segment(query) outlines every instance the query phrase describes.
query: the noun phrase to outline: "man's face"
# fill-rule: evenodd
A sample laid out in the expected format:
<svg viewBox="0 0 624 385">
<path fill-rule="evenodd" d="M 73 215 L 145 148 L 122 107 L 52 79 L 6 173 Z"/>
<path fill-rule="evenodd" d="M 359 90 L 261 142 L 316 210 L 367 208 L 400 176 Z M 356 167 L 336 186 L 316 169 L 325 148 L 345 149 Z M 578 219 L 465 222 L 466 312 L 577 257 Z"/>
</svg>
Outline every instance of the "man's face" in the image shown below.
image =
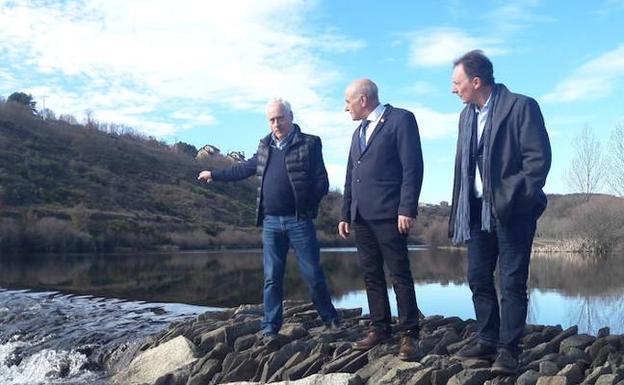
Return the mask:
<svg viewBox="0 0 624 385">
<path fill-rule="evenodd" d="M 345 111 L 351 115 L 352 120 L 360 120 L 366 118 L 367 114 L 366 116 L 364 109 L 365 105 L 365 98 L 362 94 L 356 93 L 350 86 L 345 92 Z"/>
<path fill-rule="evenodd" d="M 293 120 L 292 113 L 287 112 L 283 105 L 279 103 L 271 103 L 267 109 L 267 118 L 272 132 L 279 141 L 286 137 L 292 128 Z"/>
<path fill-rule="evenodd" d="M 461 63 L 454 67 L 452 78 L 452 93 L 457 94 L 462 101 L 467 104 L 476 102 L 476 92 L 475 83 L 477 83 L 476 78 L 469 79 L 464 70 L 463 64 Z"/>
</svg>

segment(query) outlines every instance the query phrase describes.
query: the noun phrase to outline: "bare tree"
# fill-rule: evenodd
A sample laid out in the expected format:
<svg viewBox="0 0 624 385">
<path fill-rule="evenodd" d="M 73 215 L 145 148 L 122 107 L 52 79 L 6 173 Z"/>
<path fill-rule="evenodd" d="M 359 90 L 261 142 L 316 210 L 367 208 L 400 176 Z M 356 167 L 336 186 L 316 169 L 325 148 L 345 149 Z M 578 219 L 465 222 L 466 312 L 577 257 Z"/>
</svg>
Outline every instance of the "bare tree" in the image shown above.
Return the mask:
<svg viewBox="0 0 624 385">
<path fill-rule="evenodd" d="M 624 123 L 621 123 L 615 126 L 615 130 L 611 133 L 609 150 L 609 173 L 608 182 L 611 189 L 617 196 L 624 196 Z"/>
<path fill-rule="evenodd" d="M 588 201 L 592 193 L 596 193 L 602 184 L 604 173 L 604 161 L 600 146 L 600 142 L 587 124 L 574 140 L 573 145 L 575 152 L 571 165 L 567 173 L 567 182 L 570 188 L 576 192 L 583 193 Z"/>
</svg>

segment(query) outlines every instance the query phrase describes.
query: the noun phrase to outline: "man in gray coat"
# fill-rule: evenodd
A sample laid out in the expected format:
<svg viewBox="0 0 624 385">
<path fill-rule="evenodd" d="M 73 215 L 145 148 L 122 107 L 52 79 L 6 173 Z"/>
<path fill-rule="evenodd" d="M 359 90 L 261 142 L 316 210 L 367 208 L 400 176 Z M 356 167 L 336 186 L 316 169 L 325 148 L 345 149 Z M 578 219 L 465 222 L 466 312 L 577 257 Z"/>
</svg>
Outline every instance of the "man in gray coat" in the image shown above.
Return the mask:
<svg viewBox="0 0 624 385">
<path fill-rule="evenodd" d="M 546 207 L 546 196 L 542 190 L 551 164 L 551 149 L 540 108 L 534 99 L 510 92 L 505 86 L 494 82 L 492 62 L 480 51 L 470 51 L 454 62 L 452 90 L 466 105 L 460 116 L 454 179 L 452 211 L 449 224 L 449 234 L 455 244 L 468 243 L 468 280 L 472 293 L 477 322 L 477 343 L 466 347 L 456 354 L 461 358 L 496 358 L 491 368 L 497 374 L 514 374 L 518 369 L 519 343 L 525 326 L 527 313 L 527 283 L 531 249 L 537 220 Z M 494 282 L 494 272 L 498 262 L 500 277 L 500 306 Z"/>
</svg>

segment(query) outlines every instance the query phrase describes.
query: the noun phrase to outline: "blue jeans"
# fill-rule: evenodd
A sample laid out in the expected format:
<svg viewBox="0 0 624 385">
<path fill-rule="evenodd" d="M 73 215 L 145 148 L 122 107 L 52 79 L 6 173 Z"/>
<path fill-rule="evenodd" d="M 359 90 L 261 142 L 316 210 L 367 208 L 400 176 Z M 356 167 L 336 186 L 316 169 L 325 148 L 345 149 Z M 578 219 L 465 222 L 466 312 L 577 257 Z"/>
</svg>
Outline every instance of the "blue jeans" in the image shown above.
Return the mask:
<svg viewBox="0 0 624 385">
<path fill-rule="evenodd" d="M 531 248 L 536 226 L 537 215 L 532 213 L 524 213 L 511 218 L 510 223 L 503 223 L 493 218 L 492 222 L 493 228 L 491 233 L 480 230 L 481 222 L 477 215 L 471 215 L 471 238 L 468 242 L 468 282 L 473 295 L 473 300 L 477 322 L 478 338 L 484 344 L 506 349 L 515 354 L 519 353 L 518 344 L 523 334 L 526 321 L 528 300 L 527 285 Z M 494 273 L 497 264 L 499 268 L 499 282 L 500 306 L 495 285 Z M 480 204 L 478 210 L 470 209 L 480 214 Z"/>
<path fill-rule="evenodd" d="M 276 334 L 282 326 L 283 318 L 283 281 L 288 250 L 291 244 L 295 251 L 300 272 L 306 284 L 313 302 L 322 320 L 327 324 L 338 321 L 338 314 L 331 302 L 331 298 L 320 262 L 320 252 L 314 224 L 310 219 L 298 219 L 294 216 L 275 216 L 265 215 L 263 222 L 264 291 L 264 318 L 262 322 L 263 334 Z"/>
</svg>

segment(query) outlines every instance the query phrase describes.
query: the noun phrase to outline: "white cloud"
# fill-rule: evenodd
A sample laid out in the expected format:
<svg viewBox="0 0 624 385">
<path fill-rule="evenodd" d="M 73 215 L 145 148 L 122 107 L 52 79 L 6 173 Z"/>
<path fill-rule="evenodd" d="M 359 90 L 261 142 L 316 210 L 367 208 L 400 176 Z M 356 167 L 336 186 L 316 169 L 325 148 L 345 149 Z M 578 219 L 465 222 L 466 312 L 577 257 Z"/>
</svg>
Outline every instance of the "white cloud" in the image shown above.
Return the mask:
<svg viewBox="0 0 624 385">
<path fill-rule="evenodd" d="M 621 45 L 616 48 L 597 57 L 587 62 L 575 70 L 568 77 L 557 84 L 554 89 L 542 97 L 543 102 L 567 102 L 597 100 L 611 95 L 616 88 L 621 85 L 624 78 L 624 45 Z"/>
<path fill-rule="evenodd" d="M 445 66 L 450 67 L 454 59 L 466 52 L 475 49 L 481 49 L 489 56 L 495 56 L 507 53 L 501 46 L 502 40 L 495 38 L 480 37 L 472 36 L 461 30 L 454 28 L 434 28 L 417 31 L 410 34 L 411 39 L 409 61 L 411 65 L 418 67 L 434 67 Z"/>
<path fill-rule="evenodd" d="M 496 34 L 511 34 L 532 24 L 543 22 L 549 22 L 555 20 L 551 17 L 533 12 L 540 4 L 541 0 L 518 0 L 513 2 L 507 2 L 487 13 L 484 18 L 486 23 L 491 25 Z"/>
<path fill-rule="evenodd" d="M 416 104 L 407 107 L 407 109 L 413 112 L 418 123 L 420 136 L 424 140 L 430 140 L 441 139 L 455 136 L 457 133 L 457 127 L 459 115 L 459 112 L 447 113 L 443 113 L 426 106 Z"/>
<path fill-rule="evenodd" d="M 216 4 L 202 1 L 184 0 L 173 2 L 166 0 L 89 0 L 70 2 L 52 0 L 45 2 L 16 1 L 0 3 L 0 45 L 11 62 L 28 63 L 33 72 L 74 81 L 70 91 L 80 95 L 98 115 L 112 116 L 113 108 L 138 108 L 139 103 L 147 103 L 152 109 L 158 100 L 193 102 L 199 108 L 216 105 L 234 109 L 257 110 L 271 97 L 279 95 L 291 100 L 294 105 L 307 107 L 318 106 L 328 85 L 339 76 L 334 67 L 323 60 L 323 52 L 349 52 L 365 46 L 362 41 L 347 38 L 332 30 L 316 30 L 306 22 L 306 14 L 316 3 L 302 0 L 273 0 L 269 1 L 233 0 Z M 83 106 L 57 90 L 59 108 L 70 107 L 65 112 L 79 114 Z M 127 115 L 140 120 L 145 112 L 126 110 Z M 211 121 L 210 115 L 203 115 L 203 125 Z M 99 109 L 109 111 L 100 114 Z"/>
</svg>

